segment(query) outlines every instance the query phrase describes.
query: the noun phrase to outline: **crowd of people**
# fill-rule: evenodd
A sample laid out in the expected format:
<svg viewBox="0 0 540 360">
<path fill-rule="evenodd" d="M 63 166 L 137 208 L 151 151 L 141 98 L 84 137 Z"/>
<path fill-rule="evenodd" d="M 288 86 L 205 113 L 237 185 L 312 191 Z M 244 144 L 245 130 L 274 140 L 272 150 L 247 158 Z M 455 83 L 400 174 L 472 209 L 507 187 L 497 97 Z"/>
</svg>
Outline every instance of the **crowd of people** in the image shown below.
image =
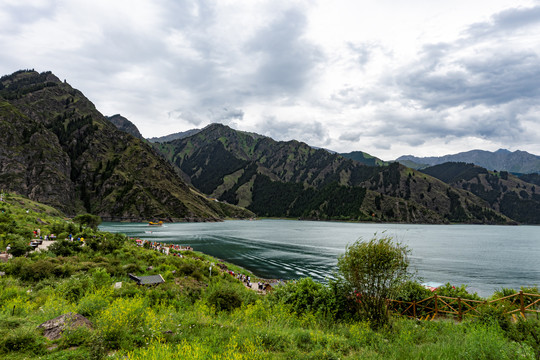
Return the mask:
<svg viewBox="0 0 540 360">
<path fill-rule="evenodd" d="M 180 252 L 185 251 L 191 251 L 194 249 L 190 246 L 185 246 L 174 244 L 168 244 L 140 239 L 139 238 L 135 239 L 132 238 L 138 246 L 145 247 L 147 243 L 149 248 L 157 251 L 166 255 L 170 255 L 175 256 L 182 257 L 182 253 L 181 255 Z"/>
</svg>

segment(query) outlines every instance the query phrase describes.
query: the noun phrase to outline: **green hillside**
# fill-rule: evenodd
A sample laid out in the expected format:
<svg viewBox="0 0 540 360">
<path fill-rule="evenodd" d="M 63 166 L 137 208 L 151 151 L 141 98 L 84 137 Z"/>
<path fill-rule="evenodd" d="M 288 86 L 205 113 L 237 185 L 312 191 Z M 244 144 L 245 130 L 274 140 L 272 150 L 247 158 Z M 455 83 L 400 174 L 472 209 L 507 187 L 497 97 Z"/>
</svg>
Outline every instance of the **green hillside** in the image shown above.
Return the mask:
<svg viewBox="0 0 540 360">
<path fill-rule="evenodd" d="M 423 172 L 441 180 L 456 188 L 469 191 L 488 202 L 492 208 L 496 209 L 503 214 L 521 223 L 532 224 L 540 224 L 540 189 L 537 190 L 538 185 L 524 181 L 523 179 L 530 179 L 534 182 L 535 176 L 519 178 L 505 171 L 497 172 L 493 172 L 472 164 L 460 163 L 445 163 L 421 170 Z"/>
<path fill-rule="evenodd" d="M 384 161 L 369 154 L 361 151 L 352 151 L 354 152 L 346 153 L 341 153 L 340 155 L 348 159 L 354 160 L 365 165 L 372 166 L 384 166 L 389 164 L 389 162 Z"/>
<path fill-rule="evenodd" d="M 228 216 L 251 217 L 251 212 L 211 201 L 197 193 L 180 178 L 171 165 L 155 152 L 148 143 L 119 130 L 101 114 L 83 94 L 49 72 L 20 71 L 0 78 L 0 131 L 4 135 L 0 139 L 0 187 L 22 194 L 38 201 L 52 205 L 68 214 L 86 212 L 99 215 L 105 220 L 119 220 L 140 221 L 161 219 L 167 221 L 218 220 Z"/>
<path fill-rule="evenodd" d="M 47 250 L 29 251 L 0 264 L 0 358 L 17 360 L 30 359 L 125 359 L 156 360 L 183 359 L 449 359 L 540 359 L 540 322 L 533 316 L 515 322 L 501 311 L 519 307 L 509 301 L 501 301 L 459 321 L 455 317 L 425 320 L 409 319 L 391 310 L 388 326 L 376 328 L 359 307 L 349 288 L 338 280 L 323 285 L 307 278 L 276 286 L 267 295 L 249 289 L 228 271 L 250 276 L 253 282 L 264 281 L 235 266 L 197 252 L 183 251 L 171 256 L 152 249 L 148 241 L 142 248 L 124 235 L 107 233 L 74 223 L 52 208 L 11 193 L 4 193 L 0 202 L 0 252 L 9 244 L 28 243 L 34 229 L 41 228 L 41 234 L 57 233 L 58 238 Z M 477 295 L 468 293 L 464 287 L 447 284 L 436 291 L 448 305 L 440 301 L 440 311 L 453 311 L 448 296 L 482 301 Z M 405 282 L 399 289 L 397 297 L 403 301 L 419 301 L 434 294 L 416 282 Z M 162 277 L 165 282 L 152 286 L 137 285 L 129 275 Z M 527 305 L 535 299 L 538 289 L 525 289 Z M 502 289 L 487 300 L 496 299 L 515 292 L 511 289 Z M 67 241 L 62 239 L 69 233 L 86 241 Z M 421 306 L 417 306 L 418 317 L 425 319 Z M 52 319 L 57 327 L 44 325 Z"/>
</svg>

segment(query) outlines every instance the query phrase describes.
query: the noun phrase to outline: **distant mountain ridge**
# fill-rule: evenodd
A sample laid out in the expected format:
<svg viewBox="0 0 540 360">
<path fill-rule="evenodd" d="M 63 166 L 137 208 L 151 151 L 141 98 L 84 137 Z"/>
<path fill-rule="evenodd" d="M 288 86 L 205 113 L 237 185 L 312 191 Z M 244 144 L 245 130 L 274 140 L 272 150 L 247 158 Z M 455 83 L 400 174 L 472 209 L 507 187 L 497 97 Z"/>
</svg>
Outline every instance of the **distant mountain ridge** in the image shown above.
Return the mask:
<svg viewBox="0 0 540 360">
<path fill-rule="evenodd" d="M 249 217 L 254 215 L 246 210 L 210 200 L 188 185 L 176 174 L 175 169 L 146 142 L 118 129 L 98 111 L 92 103 L 81 93 L 49 72 L 38 73 L 34 71 L 23 70 L 0 78 L 0 183 L 0 188 L 18 193 L 32 199 L 55 207 L 69 215 L 85 212 L 99 215 L 105 220 L 141 221 L 159 219 L 169 221 L 214 221 L 229 217 Z"/>
<path fill-rule="evenodd" d="M 180 139 L 194 135 L 201 131 L 201 129 L 191 129 L 184 132 L 179 132 L 167 135 L 160 137 L 156 137 L 148 138 L 147 140 L 153 143 L 160 143 L 167 142 L 175 140 Z"/>
<path fill-rule="evenodd" d="M 295 217 L 310 219 L 362 220 L 425 223 L 465 222 L 470 223 L 512 223 L 512 220 L 491 209 L 486 201 L 464 190 L 455 189 L 441 181 L 394 163 L 369 166 L 322 149 L 315 149 L 306 144 L 294 140 L 285 142 L 254 134 L 235 130 L 220 124 L 212 124 L 193 136 L 153 145 L 189 179 L 193 185 L 211 197 L 248 208 L 260 216 Z"/>
<path fill-rule="evenodd" d="M 473 150 L 456 154 L 437 157 L 417 157 L 409 155 L 399 157 L 396 161 L 400 162 L 409 167 L 420 169 L 429 166 L 439 165 L 448 162 L 458 162 L 471 163 L 480 166 L 489 170 L 506 171 L 518 174 L 540 173 L 540 156 L 535 155 L 527 152 L 518 150 L 513 152 L 505 149 L 500 149 L 493 152 L 481 150 Z"/>
<path fill-rule="evenodd" d="M 360 151 L 352 151 L 354 152 L 345 153 L 341 153 L 340 155 L 346 158 L 354 160 L 359 162 L 365 165 L 372 166 L 385 166 L 390 164 L 390 162 L 387 162 L 382 160 L 367 153 Z"/>
</svg>

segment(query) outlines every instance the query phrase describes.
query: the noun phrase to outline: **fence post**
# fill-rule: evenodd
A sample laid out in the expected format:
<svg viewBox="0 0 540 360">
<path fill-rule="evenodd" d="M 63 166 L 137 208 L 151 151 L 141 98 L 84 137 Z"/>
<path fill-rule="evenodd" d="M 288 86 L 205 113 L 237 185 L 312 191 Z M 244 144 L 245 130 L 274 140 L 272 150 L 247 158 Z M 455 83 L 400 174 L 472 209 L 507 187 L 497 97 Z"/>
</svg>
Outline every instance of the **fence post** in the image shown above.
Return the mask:
<svg viewBox="0 0 540 360">
<path fill-rule="evenodd" d="M 458 319 L 461 323 L 462 319 L 462 307 L 461 298 L 459 297 L 457 298 L 458 304 Z"/>
<path fill-rule="evenodd" d="M 520 290 L 519 296 L 520 298 L 520 311 L 523 318 L 525 319 L 525 308 L 524 303 L 523 290 Z"/>
<path fill-rule="evenodd" d="M 417 315 L 416 314 L 416 301 L 413 301 L 413 315 L 416 320 Z"/>
<path fill-rule="evenodd" d="M 434 299 L 435 303 L 434 308 L 434 314 L 433 318 L 437 316 L 438 310 L 438 303 L 437 294 L 434 294 Z"/>
</svg>

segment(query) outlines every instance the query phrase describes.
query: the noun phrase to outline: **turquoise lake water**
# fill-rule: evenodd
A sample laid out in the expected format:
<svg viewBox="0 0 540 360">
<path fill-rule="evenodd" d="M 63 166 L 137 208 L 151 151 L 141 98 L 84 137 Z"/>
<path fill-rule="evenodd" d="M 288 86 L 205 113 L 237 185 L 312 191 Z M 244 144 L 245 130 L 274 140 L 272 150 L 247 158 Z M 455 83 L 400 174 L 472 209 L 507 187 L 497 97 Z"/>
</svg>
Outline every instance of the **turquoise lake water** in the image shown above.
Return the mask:
<svg viewBox="0 0 540 360">
<path fill-rule="evenodd" d="M 425 282 L 464 284 L 472 291 L 482 296 L 489 296 L 495 290 L 504 287 L 518 289 L 522 286 L 540 285 L 540 226 L 440 225 L 380 224 L 325 222 L 282 220 L 258 220 L 254 221 L 228 221 L 217 223 L 171 223 L 158 227 L 151 227 L 144 223 L 102 223 L 100 230 L 123 233 L 129 236 L 151 240 L 192 246 L 196 250 L 239 265 L 264 278 L 291 279 L 309 276 L 321 282 L 332 276 L 339 255 L 344 253 L 346 246 L 360 238 L 369 239 L 375 236 L 389 236 L 411 248 L 411 266 Z"/>
</svg>

